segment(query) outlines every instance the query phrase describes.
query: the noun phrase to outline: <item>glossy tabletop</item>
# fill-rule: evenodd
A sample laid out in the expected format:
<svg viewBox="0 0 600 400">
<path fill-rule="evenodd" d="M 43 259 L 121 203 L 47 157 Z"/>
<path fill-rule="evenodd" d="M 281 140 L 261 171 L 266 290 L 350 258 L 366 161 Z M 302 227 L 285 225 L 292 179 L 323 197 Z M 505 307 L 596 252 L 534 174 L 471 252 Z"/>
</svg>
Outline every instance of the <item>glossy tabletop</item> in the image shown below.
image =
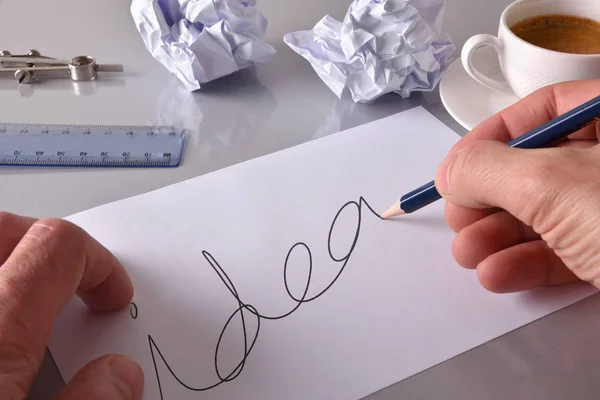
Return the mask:
<svg viewBox="0 0 600 400">
<path fill-rule="evenodd" d="M 0 47 L 18 55 L 34 48 L 46 55 L 63 59 L 81 55 L 92 55 L 101 63 L 123 63 L 126 71 L 113 77 L 78 84 L 63 80 L 18 87 L 12 80 L 0 80 L 0 122 L 99 124 L 176 124 L 191 129 L 183 165 L 177 169 L 127 170 L 0 168 L 0 210 L 38 217 L 61 217 L 112 201 L 142 193 L 362 124 L 420 105 L 430 111 L 459 134 L 466 132 L 444 110 L 437 92 L 415 94 L 408 100 L 391 94 L 370 105 L 359 105 L 347 100 L 338 100 L 320 80 L 306 61 L 287 47 L 282 40 L 285 33 L 310 28 L 326 14 L 342 20 L 350 0 L 259 0 L 259 8 L 270 22 L 266 39 L 278 51 L 270 63 L 207 84 L 200 92 L 190 94 L 147 51 L 133 23 L 128 2 L 124 0 L 60 0 L 0 0 Z M 600 360 L 600 353 L 595 339 L 600 323 L 594 311 L 600 298 L 594 296 L 370 396 L 369 400 L 400 399 L 539 399 L 588 398 L 600 388 L 594 360 Z M 500 13 L 510 0 L 448 0 L 444 26 L 459 49 L 469 36 L 479 33 L 495 33 Z M 30 399 L 50 399 L 64 384 L 51 358 L 47 357 L 31 394 Z"/>
</svg>

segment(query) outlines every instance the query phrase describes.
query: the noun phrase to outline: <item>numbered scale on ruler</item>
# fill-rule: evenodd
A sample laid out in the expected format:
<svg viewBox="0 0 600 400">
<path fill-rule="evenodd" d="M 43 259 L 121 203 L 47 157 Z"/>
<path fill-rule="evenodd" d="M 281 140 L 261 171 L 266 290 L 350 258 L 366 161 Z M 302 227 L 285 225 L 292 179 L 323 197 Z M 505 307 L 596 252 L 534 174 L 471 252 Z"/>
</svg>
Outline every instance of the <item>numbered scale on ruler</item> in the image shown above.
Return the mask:
<svg viewBox="0 0 600 400">
<path fill-rule="evenodd" d="M 60 166 L 83 167 L 135 167 L 140 168 L 175 167 L 180 166 L 187 130 L 171 126 L 102 126 L 23 124 L 0 123 L 0 165 L 25 166 Z"/>
</svg>

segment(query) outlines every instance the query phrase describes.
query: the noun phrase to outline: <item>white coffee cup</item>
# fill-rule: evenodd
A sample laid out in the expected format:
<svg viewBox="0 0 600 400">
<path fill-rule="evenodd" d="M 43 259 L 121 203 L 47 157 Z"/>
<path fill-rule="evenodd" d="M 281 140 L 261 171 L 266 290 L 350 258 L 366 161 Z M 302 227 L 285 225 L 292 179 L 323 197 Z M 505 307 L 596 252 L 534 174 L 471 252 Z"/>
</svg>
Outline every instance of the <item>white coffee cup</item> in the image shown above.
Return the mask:
<svg viewBox="0 0 600 400">
<path fill-rule="evenodd" d="M 521 98 L 543 87 L 560 82 L 600 78 L 600 54 L 573 54 L 554 51 L 535 46 L 519 38 L 511 31 L 510 27 L 525 19 L 538 16 L 560 14 L 587 18 L 600 22 L 600 0 L 519 0 L 508 6 L 502 13 L 497 37 L 485 34 L 473 36 L 463 46 L 461 57 L 463 66 L 469 75 L 478 82 L 488 87 L 504 93 L 515 94 Z M 491 46 L 498 54 L 501 69 L 506 82 L 496 81 L 475 68 L 472 61 L 473 51 L 484 46 Z"/>
</svg>

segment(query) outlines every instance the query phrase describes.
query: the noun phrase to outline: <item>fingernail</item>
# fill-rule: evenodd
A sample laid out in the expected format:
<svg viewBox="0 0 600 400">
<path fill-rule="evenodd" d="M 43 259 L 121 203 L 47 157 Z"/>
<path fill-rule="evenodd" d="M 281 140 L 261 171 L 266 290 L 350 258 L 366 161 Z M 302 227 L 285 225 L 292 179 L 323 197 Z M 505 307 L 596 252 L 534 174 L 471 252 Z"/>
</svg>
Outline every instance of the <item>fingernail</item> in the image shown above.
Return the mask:
<svg viewBox="0 0 600 400">
<path fill-rule="evenodd" d="M 117 356 L 110 362 L 109 366 L 112 377 L 116 380 L 116 384 L 121 388 L 120 392 L 125 396 L 124 399 L 139 400 L 141 397 L 143 390 L 143 373 L 139 365 L 132 360 L 124 356 Z"/>
<path fill-rule="evenodd" d="M 451 152 L 442 162 L 439 166 L 436 175 L 435 182 L 437 189 L 442 195 L 449 195 L 451 190 L 450 185 L 450 177 L 451 169 L 457 156 L 457 152 Z"/>
</svg>

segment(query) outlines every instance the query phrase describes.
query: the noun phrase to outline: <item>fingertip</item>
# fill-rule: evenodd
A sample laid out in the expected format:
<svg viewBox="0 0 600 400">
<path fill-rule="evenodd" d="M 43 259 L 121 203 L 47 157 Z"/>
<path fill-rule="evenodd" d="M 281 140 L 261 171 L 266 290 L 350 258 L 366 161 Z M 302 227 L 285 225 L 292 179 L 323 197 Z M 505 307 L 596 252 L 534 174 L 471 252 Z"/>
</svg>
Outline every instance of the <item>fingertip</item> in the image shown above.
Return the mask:
<svg viewBox="0 0 600 400">
<path fill-rule="evenodd" d="M 122 266 L 118 265 L 110 275 L 99 285 L 93 288 L 77 293 L 87 306 L 96 311 L 111 311 L 123 309 L 131 303 L 134 293 L 134 287 L 130 277 Z"/>
<path fill-rule="evenodd" d="M 491 255 L 477 265 L 477 276 L 482 286 L 490 292 L 499 293 L 514 293 L 533 289 L 542 286 L 549 286 L 570 283 L 578 279 L 554 252 L 547 247 L 546 243 L 541 240 L 536 240 L 519 244 Z"/>
<path fill-rule="evenodd" d="M 97 311 L 107 311 L 118 310 L 128 306 L 133 298 L 134 292 L 134 286 L 131 277 L 117 257 L 97 241 L 93 238 L 88 236 L 87 247 L 87 265 L 85 269 L 86 274 L 82 280 L 78 294 L 83 301 L 91 308 Z"/>
<path fill-rule="evenodd" d="M 139 364 L 128 357 L 118 354 L 109 354 L 98 358 L 88 364 L 75 374 L 75 375 L 59 395 L 56 400 L 73 400 L 77 399 L 96 400 L 140 400 L 143 394 L 144 382 L 144 376 L 143 371 Z"/>
<path fill-rule="evenodd" d="M 498 269 L 495 265 L 489 263 L 485 260 L 476 265 L 476 273 L 479 281 L 482 287 L 488 291 L 493 293 L 500 294 L 507 293 L 505 286 L 507 278 L 506 276 L 503 276 L 502 271 Z"/>
<path fill-rule="evenodd" d="M 477 264 L 472 262 L 471 258 L 470 243 L 467 241 L 465 241 L 463 235 L 457 234 L 452 242 L 452 253 L 455 260 L 458 264 L 464 268 L 469 269 L 475 269 L 477 266 Z"/>
<path fill-rule="evenodd" d="M 135 400 L 141 399 L 144 385 L 144 376 L 143 371 L 139 364 L 133 360 L 123 355 L 113 355 L 109 363 L 110 372 L 118 385 L 123 385 L 123 391 L 128 393 L 130 399 Z"/>
</svg>

